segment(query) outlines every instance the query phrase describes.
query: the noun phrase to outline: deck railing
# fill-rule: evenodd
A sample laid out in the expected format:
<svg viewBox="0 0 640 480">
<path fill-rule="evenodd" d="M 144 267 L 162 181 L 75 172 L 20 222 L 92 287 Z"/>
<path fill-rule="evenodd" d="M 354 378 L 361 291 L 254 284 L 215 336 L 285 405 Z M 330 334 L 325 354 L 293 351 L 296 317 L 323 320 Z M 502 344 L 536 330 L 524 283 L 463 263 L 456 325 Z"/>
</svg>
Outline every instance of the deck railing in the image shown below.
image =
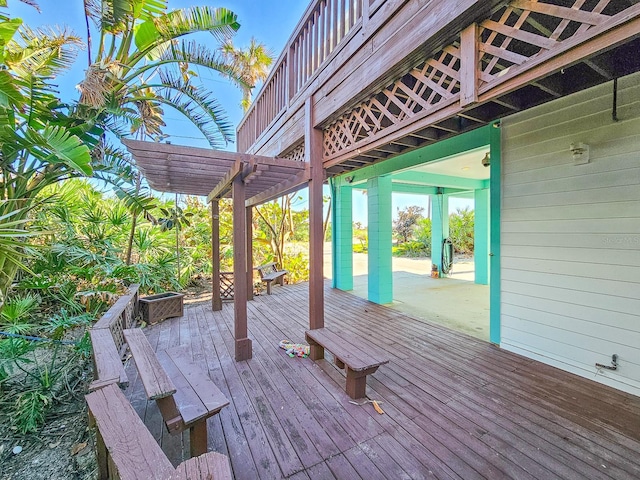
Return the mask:
<svg viewBox="0 0 640 480">
<path fill-rule="evenodd" d="M 275 119 L 287 108 L 290 100 L 304 88 L 312 77 L 328 59 L 336 48 L 348 35 L 362 19 L 364 6 L 367 11 L 379 8 L 386 0 L 317 0 L 310 5 L 284 50 L 278 59 L 272 71 L 250 109 L 239 126 L 237 134 L 238 151 L 246 152 Z"/>
</svg>

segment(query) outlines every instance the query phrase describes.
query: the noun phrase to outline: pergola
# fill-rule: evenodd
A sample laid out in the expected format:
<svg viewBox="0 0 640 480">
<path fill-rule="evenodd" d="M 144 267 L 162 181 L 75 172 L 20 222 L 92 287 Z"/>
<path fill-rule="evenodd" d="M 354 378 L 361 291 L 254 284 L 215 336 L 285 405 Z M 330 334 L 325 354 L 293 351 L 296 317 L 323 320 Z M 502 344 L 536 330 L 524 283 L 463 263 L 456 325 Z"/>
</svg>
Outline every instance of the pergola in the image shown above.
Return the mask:
<svg viewBox="0 0 640 480">
<path fill-rule="evenodd" d="M 233 198 L 233 257 L 235 358 L 238 362 L 252 357 L 251 341 L 247 335 L 247 301 L 252 298 L 253 285 L 252 226 L 253 207 L 310 185 L 310 264 L 311 270 L 310 297 L 314 299 L 310 304 L 310 325 L 314 328 L 321 327 L 323 322 L 323 308 L 316 307 L 323 304 L 322 281 L 322 243 L 315 240 L 314 230 L 322 230 L 322 185 L 324 174 L 322 168 L 316 169 L 317 177 L 314 188 L 312 176 L 312 162 L 304 162 L 278 158 L 142 141 L 124 140 L 125 145 L 133 156 L 138 167 L 152 188 L 159 191 L 191 195 L 207 196 L 207 202 L 211 204 L 213 287 L 212 309 L 222 310 L 219 261 L 220 244 L 219 231 L 219 201 L 223 198 Z"/>
</svg>

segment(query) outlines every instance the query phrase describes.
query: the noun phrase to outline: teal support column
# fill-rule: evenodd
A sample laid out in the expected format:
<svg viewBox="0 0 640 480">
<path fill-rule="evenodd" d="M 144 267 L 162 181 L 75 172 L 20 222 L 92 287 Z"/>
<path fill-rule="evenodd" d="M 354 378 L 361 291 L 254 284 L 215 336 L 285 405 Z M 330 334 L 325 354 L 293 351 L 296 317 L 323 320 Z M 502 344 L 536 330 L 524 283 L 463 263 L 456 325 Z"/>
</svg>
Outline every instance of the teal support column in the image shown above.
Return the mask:
<svg viewBox="0 0 640 480">
<path fill-rule="evenodd" d="M 347 291 L 353 289 L 353 255 L 352 196 L 352 188 L 349 186 L 337 186 L 332 190 L 333 200 L 332 247 L 333 256 L 332 260 L 333 264 L 332 287 Z"/>
<path fill-rule="evenodd" d="M 489 189 L 474 190 L 475 207 L 474 205 L 474 254 L 475 276 L 475 284 L 489 285 L 489 224 L 490 220 L 489 209 Z"/>
<path fill-rule="evenodd" d="M 500 269 L 501 251 L 500 225 L 501 221 L 501 129 L 493 123 L 490 130 L 490 237 L 490 277 L 491 281 L 490 292 L 490 342 L 500 345 L 501 339 L 501 274 Z"/>
<path fill-rule="evenodd" d="M 368 197 L 368 300 L 380 304 L 392 303 L 393 297 L 392 266 L 392 182 L 390 176 L 382 176 L 369 179 L 367 183 Z"/>
<path fill-rule="evenodd" d="M 443 194 L 437 194 L 432 196 L 431 209 L 432 228 L 431 239 L 431 253 L 432 263 L 437 265 L 438 272 L 442 273 L 442 248 L 443 240 L 449 236 L 448 196 Z"/>
</svg>

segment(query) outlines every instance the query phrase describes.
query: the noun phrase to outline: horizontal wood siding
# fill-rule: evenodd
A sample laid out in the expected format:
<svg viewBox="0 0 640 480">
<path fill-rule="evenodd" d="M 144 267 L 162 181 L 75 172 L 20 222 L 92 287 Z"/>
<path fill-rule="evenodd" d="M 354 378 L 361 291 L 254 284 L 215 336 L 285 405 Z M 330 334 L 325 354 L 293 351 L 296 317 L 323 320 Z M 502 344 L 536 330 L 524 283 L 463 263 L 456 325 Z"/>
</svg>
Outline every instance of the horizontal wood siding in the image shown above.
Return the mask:
<svg viewBox="0 0 640 480">
<path fill-rule="evenodd" d="M 618 123 L 612 120 L 612 82 L 602 85 L 507 118 L 502 123 L 503 192 L 502 218 L 501 347 L 514 351 L 640 396 L 640 75 L 636 74 L 619 80 L 618 101 Z M 577 141 L 590 145 L 590 164 L 575 166 L 569 146 Z M 598 370 L 595 363 L 610 365 L 612 353 L 619 356 L 618 371 Z"/>
</svg>

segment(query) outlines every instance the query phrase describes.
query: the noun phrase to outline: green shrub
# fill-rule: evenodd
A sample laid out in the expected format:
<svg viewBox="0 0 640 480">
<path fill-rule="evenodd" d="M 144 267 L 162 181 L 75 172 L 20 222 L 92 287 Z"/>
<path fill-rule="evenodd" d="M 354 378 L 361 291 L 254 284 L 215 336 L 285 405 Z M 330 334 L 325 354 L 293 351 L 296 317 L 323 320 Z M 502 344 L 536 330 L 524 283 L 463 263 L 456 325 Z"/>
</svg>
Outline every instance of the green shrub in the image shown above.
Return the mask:
<svg viewBox="0 0 640 480">
<path fill-rule="evenodd" d="M 416 241 L 410 241 L 398 245 L 393 247 L 392 251 L 394 256 L 406 257 L 422 257 L 430 255 L 430 247 L 420 242 Z"/>
<path fill-rule="evenodd" d="M 450 214 L 449 221 L 449 236 L 453 242 L 454 248 L 456 253 L 467 254 L 473 253 L 474 249 L 474 211 L 467 208 L 462 209 L 458 208 L 456 212 Z"/>
</svg>

